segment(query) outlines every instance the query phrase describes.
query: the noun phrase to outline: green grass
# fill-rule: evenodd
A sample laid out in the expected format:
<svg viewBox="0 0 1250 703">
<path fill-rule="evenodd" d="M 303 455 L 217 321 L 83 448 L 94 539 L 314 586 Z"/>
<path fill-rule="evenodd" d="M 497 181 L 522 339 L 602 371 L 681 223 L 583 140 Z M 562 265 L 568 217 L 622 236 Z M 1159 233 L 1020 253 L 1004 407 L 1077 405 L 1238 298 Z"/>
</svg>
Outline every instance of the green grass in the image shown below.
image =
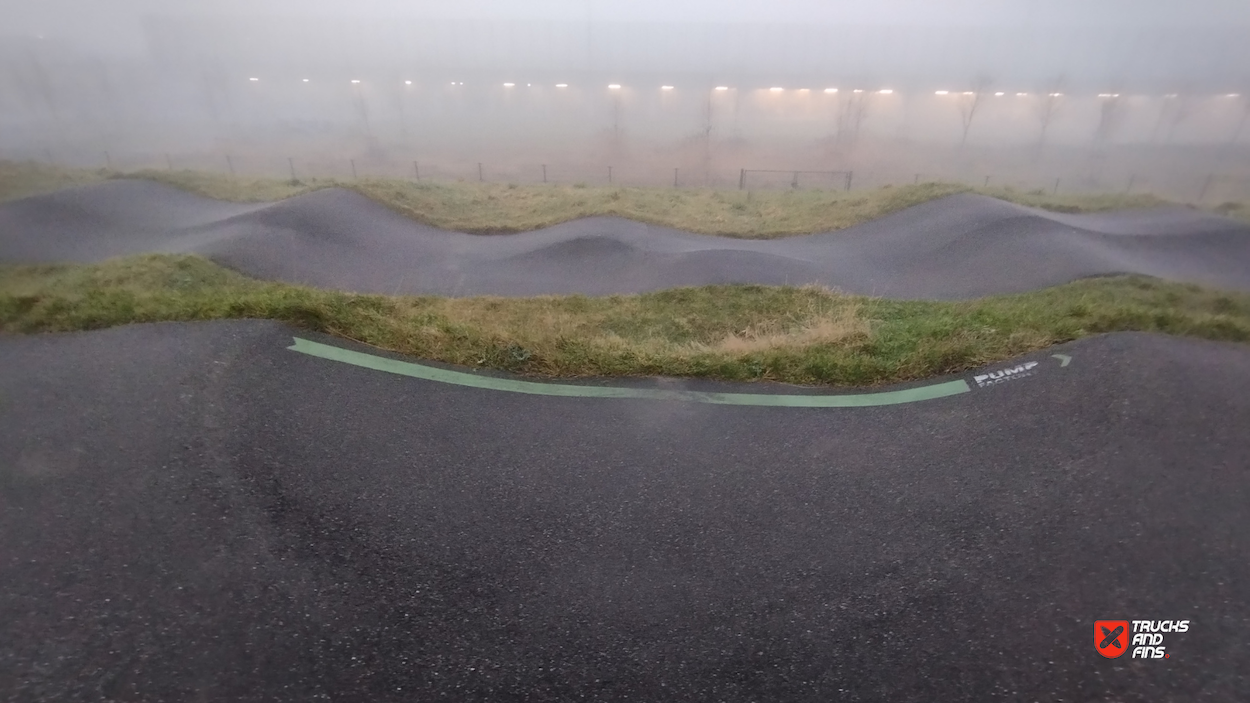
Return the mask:
<svg viewBox="0 0 1250 703">
<path fill-rule="evenodd" d="M 1250 223 L 1250 204 L 1231 201 L 1227 201 L 1215 206 L 1214 211 L 1225 216 L 1233 218 L 1245 222 Z"/>
<path fill-rule="evenodd" d="M 527 231 L 587 216 L 610 215 L 694 232 L 746 238 L 771 238 L 842 229 L 952 193 L 975 192 L 1051 211 L 1077 213 L 1157 206 L 1166 202 L 1146 194 L 1050 195 L 1040 191 L 1023 192 L 1004 188 L 979 189 L 951 183 L 925 183 L 858 191 L 794 190 L 747 192 L 703 189 L 592 187 L 445 182 L 415 182 L 398 179 L 384 179 L 292 181 L 189 171 L 142 171 L 130 173 L 68 169 L 37 164 L 0 161 L 0 201 L 114 177 L 141 178 L 164 183 L 204 196 L 228 201 L 251 202 L 279 200 L 326 187 L 348 187 L 417 221 L 445 229 L 485 234 Z M 1246 209 L 1233 207 L 1228 213 L 1244 213 Z"/>
<path fill-rule="evenodd" d="M 35 162 L 17 162 L 0 160 L 0 202 L 35 195 L 51 192 L 64 188 L 105 181 L 111 173 L 105 169 L 94 170 L 62 168 Z"/>
<path fill-rule="evenodd" d="M 1097 333 L 1134 330 L 1243 342 L 1250 341 L 1250 296 L 1137 277 L 1089 279 L 1035 292 L 960 302 L 897 301 L 845 295 L 819 287 L 712 286 L 615 297 L 449 298 L 360 295 L 254 280 L 195 256 L 144 255 L 86 265 L 0 266 L 0 331 L 20 333 L 86 330 L 137 322 L 270 318 L 421 358 L 543 376 L 623 376 L 656 375 L 775 381 L 809 385 L 874 385 L 955 372 Z"/>
<path fill-rule="evenodd" d="M 1092 279 L 1026 294 L 959 302 L 894 301 L 847 295 L 816 287 L 727 286 L 677 289 L 635 296 L 459 299 L 357 295 L 250 279 L 198 257 L 149 255 L 86 265 L 0 266 L 0 331 L 21 332 L 84 330 L 137 322 L 254 318 L 275 319 L 422 358 L 547 376 L 658 375 L 777 381 L 813 385 L 873 385 L 960 371 L 1092 334 L 1136 330 L 1245 342 L 1250 340 L 1250 296 L 1136 277 Z M 1088 212 L 1157 205 L 1164 201 L 1145 195 L 1061 196 L 933 183 L 857 192 L 781 191 L 748 194 L 732 191 L 413 182 L 395 180 L 293 182 L 184 171 L 122 174 L 0 162 L 0 201 L 116 177 L 145 178 L 225 201 L 271 201 L 330 186 L 346 186 L 417 220 L 448 229 L 486 233 L 529 230 L 585 216 L 616 215 L 697 232 L 764 238 L 843 228 L 944 195 L 972 191 L 1058 212 Z M 1226 202 L 1219 211 L 1246 218 L 1246 207 Z"/>
</svg>

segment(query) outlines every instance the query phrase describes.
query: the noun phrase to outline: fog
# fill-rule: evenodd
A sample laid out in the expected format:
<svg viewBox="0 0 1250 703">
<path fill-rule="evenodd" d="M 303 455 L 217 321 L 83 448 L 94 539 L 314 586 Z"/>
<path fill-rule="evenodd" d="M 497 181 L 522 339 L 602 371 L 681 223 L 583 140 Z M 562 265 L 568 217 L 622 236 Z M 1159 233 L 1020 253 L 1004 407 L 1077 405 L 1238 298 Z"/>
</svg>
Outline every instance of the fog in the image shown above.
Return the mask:
<svg viewBox="0 0 1250 703">
<path fill-rule="evenodd" d="M 939 178 L 1064 190 L 1141 189 L 1191 200 L 1250 196 L 1250 41 L 1250 7 L 1246 3 L 1076 2 L 711 2 L 610 4 L 605 2 L 199 2 L 4 2 L 7 21 L 0 37 L 0 157 L 115 169 L 190 168 L 286 176 L 370 176 L 735 187 L 858 187 Z"/>
</svg>

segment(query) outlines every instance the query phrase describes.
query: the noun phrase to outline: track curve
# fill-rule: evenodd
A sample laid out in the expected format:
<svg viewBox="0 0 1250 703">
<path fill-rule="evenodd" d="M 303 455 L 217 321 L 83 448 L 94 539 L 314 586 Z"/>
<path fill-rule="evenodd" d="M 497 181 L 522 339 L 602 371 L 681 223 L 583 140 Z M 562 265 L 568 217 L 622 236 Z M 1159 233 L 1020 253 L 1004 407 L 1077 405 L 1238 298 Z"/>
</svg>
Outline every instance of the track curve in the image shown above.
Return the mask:
<svg viewBox="0 0 1250 703">
<path fill-rule="evenodd" d="M 918 403 L 860 408 L 745 407 L 648 399 L 536 396 L 400 376 L 288 350 L 295 329 L 266 320 L 136 325 L 91 332 L 0 339 L 0 623 L 0 697 L 9 700 L 721 700 L 985 700 L 1000 697 L 1058 700 L 1246 699 L 1250 694 L 1250 600 L 1250 472 L 1250 356 L 1244 346 L 1128 333 L 1094 337 L 1027 358 L 1047 364 L 1045 372 Z M 1187 619 L 1190 632 L 1167 636 L 1168 660 L 1105 660 L 1089 639 L 1097 619 Z M 637 379 L 622 385 L 713 392 L 767 387 Z"/>
</svg>

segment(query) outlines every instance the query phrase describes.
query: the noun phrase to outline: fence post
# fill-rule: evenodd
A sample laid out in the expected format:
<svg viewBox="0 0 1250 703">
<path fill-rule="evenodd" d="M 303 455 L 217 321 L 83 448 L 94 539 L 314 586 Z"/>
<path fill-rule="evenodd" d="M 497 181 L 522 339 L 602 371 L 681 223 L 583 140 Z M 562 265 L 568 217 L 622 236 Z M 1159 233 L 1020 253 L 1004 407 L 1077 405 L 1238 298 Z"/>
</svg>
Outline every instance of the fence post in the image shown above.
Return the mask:
<svg viewBox="0 0 1250 703">
<path fill-rule="evenodd" d="M 914 177 L 913 184 L 918 184 L 919 175 L 921 174 L 917 173 Z"/>
<path fill-rule="evenodd" d="M 612 184 L 613 180 L 612 173 L 612 166 L 609 165 L 607 168 L 608 170 L 608 184 Z"/>
<path fill-rule="evenodd" d="M 988 187 L 989 181 L 990 181 L 990 177 L 988 174 L 985 178 L 985 179 L 983 187 Z"/>
<path fill-rule="evenodd" d="M 104 151 L 106 163 L 106 167 L 108 170 L 112 170 L 111 157 L 108 151 Z"/>
<path fill-rule="evenodd" d="M 850 191 L 852 183 L 853 175 L 853 170 L 847 172 L 846 179 L 846 191 Z"/>
<path fill-rule="evenodd" d="M 231 176 L 235 176 L 235 173 L 230 155 L 226 153 L 225 157 L 227 162 L 228 169 Z"/>
<path fill-rule="evenodd" d="M 164 155 L 166 156 L 167 166 L 167 170 L 171 171 L 173 170 L 171 157 L 170 156 L 168 152 Z"/>
<path fill-rule="evenodd" d="M 419 165 L 418 161 L 414 160 L 413 162 L 414 166 L 414 176 L 416 181 L 419 181 L 420 178 L 419 173 Z"/>
<path fill-rule="evenodd" d="M 1126 194 L 1130 193 L 1135 181 L 1135 174 L 1131 174 L 1128 184 L 1126 188 L 1125 193 Z"/>
<path fill-rule="evenodd" d="M 798 189 L 798 170 L 793 173 L 791 185 L 792 189 Z"/>
<path fill-rule="evenodd" d="M 542 164 L 542 175 L 543 183 L 547 183 L 547 168 L 546 164 Z"/>
<path fill-rule="evenodd" d="M 739 190 L 743 190 L 745 186 L 745 168 L 741 168 L 740 171 Z"/>
<path fill-rule="evenodd" d="M 674 170 L 674 188 L 678 188 L 678 171 L 679 169 L 675 167 Z"/>
<path fill-rule="evenodd" d="M 1205 197 L 1208 189 L 1214 177 L 1214 174 L 1208 174 L 1204 182 L 1199 194 L 1198 198 L 1198 202 L 1201 203 Z"/>
<path fill-rule="evenodd" d="M 483 182 L 483 174 L 482 163 L 478 161 L 477 165 L 479 178 L 479 182 Z"/>
<path fill-rule="evenodd" d="M 1060 179 L 1056 178 L 1055 182 L 1053 187 L 1052 194 L 1053 195 L 1057 194 L 1058 186 L 1059 188 Z"/>
<path fill-rule="evenodd" d="M 293 181 L 297 180 L 293 164 L 293 157 L 288 157 L 288 161 L 290 170 L 291 180 Z"/>
<path fill-rule="evenodd" d="M 350 159 L 353 177 L 354 180 L 358 179 L 356 166 L 354 160 L 355 159 Z"/>
</svg>

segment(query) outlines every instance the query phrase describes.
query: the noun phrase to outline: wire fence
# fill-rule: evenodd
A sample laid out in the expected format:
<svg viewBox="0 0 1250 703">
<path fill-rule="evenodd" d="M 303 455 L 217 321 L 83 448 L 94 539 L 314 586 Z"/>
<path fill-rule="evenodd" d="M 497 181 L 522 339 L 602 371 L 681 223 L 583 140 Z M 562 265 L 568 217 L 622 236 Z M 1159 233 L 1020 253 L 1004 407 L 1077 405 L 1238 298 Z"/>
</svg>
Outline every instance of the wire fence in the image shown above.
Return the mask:
<svg viewBox="0 0 1250 703">
<path fill-rule="evenodd" d="M 789 175 L 788 187 L 795 189 L 802 187 L 833 188 L 840 188 L 847 191 L 851 190 L 854 172 L 849 170 L 845 171 L 803 170 L 754 169 L 740 168 L 738 187 L 740 191 L 752 187 L 775 187 Z"/>
<path fill-rule="evenodd" d="M 148 169 L 174 171 L 184 170 L 214 172 L 247 177 L 276 177 L 295 181 L 393 179 L 421 182 L 464 182 L 601 186 L 735 189 L 746 191 L 791 189 L 795 190 L 850 191 L 913 184 L 945 182 L 992 189 L 1005 188 L 1042 195 L 1079 194 L 1153 194 L 1199 205 L 1250 200 L 1250 175 L 1210 172 L 1162 172 L 1113 174 L 1047 173 L 996 173 L 904 172 L 886 169 L 821 170 L 702 166 L 658 167 L 652 164 L 567 162 L 560 163 L 402 160 L 386 156 L 341 157 L 332 155 L 276 156 L 272 154 L 219 152 L 186 154 L 102 151 L 94 159 L 78 154 L 75 158 L 57 160 L 47 149 L 41 154 L 12 155 L 56 165 L 102 168 L 121 173 Z"/>
</svg>

